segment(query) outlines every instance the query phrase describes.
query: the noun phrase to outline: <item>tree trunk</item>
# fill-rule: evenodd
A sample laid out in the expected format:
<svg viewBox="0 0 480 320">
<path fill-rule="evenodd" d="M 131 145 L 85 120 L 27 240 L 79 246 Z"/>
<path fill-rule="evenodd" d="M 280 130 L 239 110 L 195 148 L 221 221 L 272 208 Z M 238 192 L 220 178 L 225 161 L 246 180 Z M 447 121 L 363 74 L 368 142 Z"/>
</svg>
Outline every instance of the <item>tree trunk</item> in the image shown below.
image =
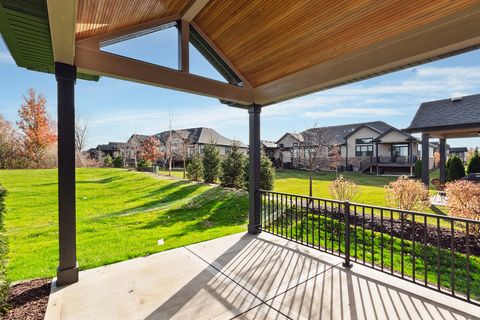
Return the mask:
<svg viewBox="0 0 480 320">
<path fill-rule="evenodd" d="M 184 157 L 183 162 L 183 178 L 185 181 L 186 177 L 186 162 Z"/>
<path fill-rule="evenodd" d="M 170 157 L 169 160 L 169 176 L 171 176 L 172 168 L 172 157 Z"/>
<path fill-rule="evenodd" d="M 312 197 L 313 195 L 313 175 L 312 177 L 313 173 L 311 169 L 310 171 L 309 184 L 309 196 Z"/>
</svg>

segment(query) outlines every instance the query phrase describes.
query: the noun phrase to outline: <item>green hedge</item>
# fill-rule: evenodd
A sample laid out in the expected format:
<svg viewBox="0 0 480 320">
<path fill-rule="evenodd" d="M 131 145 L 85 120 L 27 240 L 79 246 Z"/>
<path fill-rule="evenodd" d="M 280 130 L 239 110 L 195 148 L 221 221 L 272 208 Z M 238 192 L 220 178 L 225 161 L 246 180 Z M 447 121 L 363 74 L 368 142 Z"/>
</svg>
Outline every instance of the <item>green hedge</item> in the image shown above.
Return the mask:
<svg viewBox="0 0 480 320">
<path fill-rule="evenodd" d="M 7 266 L 7 240 L 5 232 L 4 224 L 5 204 L 5 199 L 7 195 L 7 191 L 0 184 L 0 312 L 2 313 L 6 311 L 8 306 L 7 304 L 7 300 L 9 292 L 9 284 L 7 280 L 6 272 Z"/>
</svg>

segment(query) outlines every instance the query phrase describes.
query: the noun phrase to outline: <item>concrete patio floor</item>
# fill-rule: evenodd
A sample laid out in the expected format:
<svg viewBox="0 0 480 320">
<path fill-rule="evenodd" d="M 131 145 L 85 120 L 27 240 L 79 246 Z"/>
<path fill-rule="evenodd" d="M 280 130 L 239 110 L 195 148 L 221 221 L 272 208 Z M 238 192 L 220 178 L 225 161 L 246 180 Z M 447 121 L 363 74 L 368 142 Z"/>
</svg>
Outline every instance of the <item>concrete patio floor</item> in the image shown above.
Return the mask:
<svg viewBox="0 0 480 320">
<path fill-rule="evenodd" d="M 80 272 L 80 282 L 63 288 L 52 288 L 45 320 L 71 319 L 313 319 L 480 319 L 480 308 L 461 301 L 374 270 L 355 264 L 350 271 L 341 266 L 342 259 L 307 248 L 286 240 L 264 233 L 257 236 L 242 233 L 106 266 Z"/>
</svg>

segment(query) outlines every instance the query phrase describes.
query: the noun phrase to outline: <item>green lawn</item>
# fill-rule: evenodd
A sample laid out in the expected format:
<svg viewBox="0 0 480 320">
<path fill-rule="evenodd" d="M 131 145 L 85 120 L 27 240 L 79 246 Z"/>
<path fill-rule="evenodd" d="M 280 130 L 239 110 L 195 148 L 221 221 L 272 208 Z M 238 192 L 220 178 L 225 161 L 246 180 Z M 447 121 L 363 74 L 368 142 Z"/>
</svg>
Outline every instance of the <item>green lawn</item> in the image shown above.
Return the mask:
<svg viewBox="0 0 480 320">
<path fill-rule="evenodd" d="M 171 175 L 168 170 L 164 170 L 162 169 L 157 172 L 161 175 L 168 176 L 169 176 L 180 179 L 183 179 L 183 170 L 176 169 L 171 171 Z"/>
<path fill-rule="evenodd" d="M 119 169 L 100 169 L 77 169 L 77 217 L 78 261 L 81 269 L 91 268 L 165 250 L 238 232 L 245 230 L 248 208 L 247 195 L 243 192 L 235 192 L 221 188 L 152 176 L 145 173 L 140 173 Z M 9 192 L 5 222 L 9 238 L 9 279 L 13 281 L 31 278 L 55 276 L 58 258 L 57 197 L 57 177 L 56 170 L 13 170 L 0 172 L 0 182 Z M 158 239 L 164 239 L 165 245 L 158 245 Z"/>
<path fill-rule="evenodd" d="M 345 178 L 354 181 L 359 187 L 359 196 L 353 202 L 381 206 L 387 206 L 385 195 L 384 186 L 397 179 L 397 177 L 369 175 L 355 172 L 343 172 L 338 174 Z M 305 195 L 309 195 L 309 172 L 297 170 L 278 170 L 276 176 L 276 181 L 274 191 L 294 194 Z M 329 185 L 336 177 L 335 172 L 315 172 L 313 184 L 313 196 L 323 198 L 331 198 L 329 191 Z M 438 206 L 424 210 L 426 212 L 446 215 L 447 211 L 445 207 Z M 439 174 L 434 171 L 431 175 L 432 178 Z M 432 193 L 434 189 L 430 188 Z"/>
</svg>

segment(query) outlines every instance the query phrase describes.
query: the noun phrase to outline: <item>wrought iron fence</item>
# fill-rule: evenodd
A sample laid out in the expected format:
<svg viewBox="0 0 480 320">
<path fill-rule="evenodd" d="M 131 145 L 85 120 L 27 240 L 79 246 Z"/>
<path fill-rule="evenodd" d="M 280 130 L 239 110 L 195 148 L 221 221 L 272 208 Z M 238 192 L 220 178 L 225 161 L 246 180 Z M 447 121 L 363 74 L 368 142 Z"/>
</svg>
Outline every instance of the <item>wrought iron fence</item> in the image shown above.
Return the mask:
<svg viewBox="0 0 480 320">
<path fill-rule="evenodd" d="M 344 266 L 349 267 L 352 261 L 409 281 L 479 305 L 480 295 L 480 221 L 444 216 L 355 203 L 269 191 L 260 190 L 261 202 L 261 226 L 262 230 L 318 250 L 344 257 Z"/>
</svg>

